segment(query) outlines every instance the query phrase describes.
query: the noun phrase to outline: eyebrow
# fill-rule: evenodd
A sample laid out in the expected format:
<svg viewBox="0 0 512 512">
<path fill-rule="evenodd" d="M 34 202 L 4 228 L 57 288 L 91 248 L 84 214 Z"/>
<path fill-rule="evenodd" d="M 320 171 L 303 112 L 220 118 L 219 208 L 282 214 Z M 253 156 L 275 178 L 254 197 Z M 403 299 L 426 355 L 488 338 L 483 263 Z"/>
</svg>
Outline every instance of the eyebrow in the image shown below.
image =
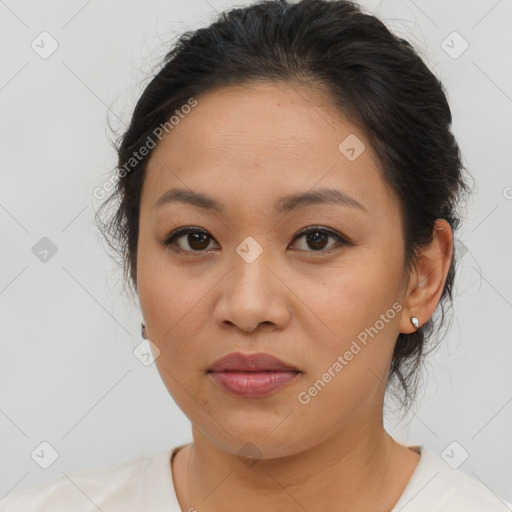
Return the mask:
<svg viewBox="0 0 512 512">
<path fill-rule="evenodd" d="M 356 200 L 340 190 L 331 188 L 322 188 L 312 191 L 292 194 L 279 198 L 274 204 L 274 210 L 279 213 L 285 213 L 304 206 L 316 204 L 332 204 L 357 208 L 364 211 L 368 211 L 366 207 Z M 225 209 L 224 205 L 219 201 L 202 193 L 192 191 L 187 189 L 173 188 L 164 193 L 156 202 L 153 208 L 156 209 L 168 204 L 175 202 L 187 204 L 198 207 L 202 209 L 223 213 Z"/>
</svg>

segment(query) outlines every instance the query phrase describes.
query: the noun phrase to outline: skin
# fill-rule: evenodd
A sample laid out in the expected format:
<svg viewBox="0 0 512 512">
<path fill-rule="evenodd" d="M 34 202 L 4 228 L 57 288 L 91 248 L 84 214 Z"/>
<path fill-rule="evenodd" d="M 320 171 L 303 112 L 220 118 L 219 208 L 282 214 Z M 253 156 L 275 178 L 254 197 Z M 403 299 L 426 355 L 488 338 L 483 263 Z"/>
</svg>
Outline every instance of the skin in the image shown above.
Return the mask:
<svg viewBox="0 0 512 512">
<path fill-rule="evenodd" d="M 312 510 L 389 511 L 399 499 L 419 460 L 419 454 L 393 440 L 384 429 L 382 411 L 385 382 L 397 334 L 414 332 L 409 316 L 417 316 L 422 324 L 430 318 L 439 302 L 452 254 L 452 232 L 447 222 L 438 219 L 433 242 L 424 249 L 413 272 L 405 274 L 402 224 L 398 198 L 381 177 L 378 159 L 363 131 L 340 114 L 322 90 L 279 83 L 260 83 L 220 88 L 197 97 L 198 103 L 157 145 L 149 162 L 141 197 L 137 276 L 137 287 L 148 338 L 158 347 L 157 368 L 167 389 L 192 424 L 193 442 L 178 451 L 171 464 L 177 496 L 182 510 L 215 511 L 295 511 Z M 265 398 L 241 398 L 230 395 L 216 386 L 206 371 L 214 361 L 233 351 L 269 353 L 299 368 L 303 373 L 285 387 Z M 403 307 L 308 404 L 299 403 L 297 394 L 308 390 L 349 347 L 358 334 L 374 324 L 396 302 Z M 364 209 L 335 204 L 313 204 L 284 213 L 273 211 L 274 200 L 293 192 L 306 192 L 329 186 L 343 191 L 363 205 Z M 176 202 L 153 208 L 160 196 L 174 186 L 208 194 L 224 204 L 224 213 L 208 211 L 192 205 Z M 176 241 L 177 253 L 163 243 L 174 229 L 184 226 L 198 227 L 209 232 L 202 252 L 194 251 L 186 234 Z M 297 232 L 310 225 L 330 228 L 353 243 L 344 246 L 329 236 L 320 250 L 305 236 L 295 239 Z M 351 133 L 366 145 L 364 151 L 352 162 L 339 151 L 338 145 Z M 253 237 L 264 251 L 250 264 L 235 251 L 247 236 Z M 249 467 L 237 455 L 247 442 L 256 446 L 260 454 Z"/>
</svg>

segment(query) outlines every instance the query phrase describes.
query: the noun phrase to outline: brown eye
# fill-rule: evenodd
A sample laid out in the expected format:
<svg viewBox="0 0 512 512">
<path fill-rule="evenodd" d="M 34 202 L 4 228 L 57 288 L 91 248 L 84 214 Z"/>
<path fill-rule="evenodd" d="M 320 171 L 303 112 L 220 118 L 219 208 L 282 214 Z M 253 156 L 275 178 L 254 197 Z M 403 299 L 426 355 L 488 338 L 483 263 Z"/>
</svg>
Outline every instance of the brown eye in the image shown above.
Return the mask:
<svg viewBox="0 0 512 512">
<path fill-rule="evenodd" d="M 210 245 L 214 238 L 206 231 L 202 229 L 190 226 L 175 229 L 163 243 L 176 252 L 195 253 L 209 252 Z M 333 230 L 319 226 L 314 226 L 304 230 L 296 235 L 293 242 L 304 237 L 303 247 L 298 247 L 298 250 L 306 252 L 323 252 L 328 253 L 345 245 L 351 245 L 351 242 Z M 330 239 L 335 241 L 329 244 Z"/>
<path fill-rule="evenodd" d="M 294 239 L 294 241 L 304 237 L 304 242 L 303 247 L 299 247 L 299 250 L 310 252 L 330 252 L 331 249 L 336 248 L 336 245 L 347 245 L 351 243 L 336 232 L 326 228 L 320 227 L 312 227 L 299 233 Z M 330 238 L 335 241 L 329 246 L 329 241 Z"/>
<path fill-rule="evenodd" d="M 206 231 L 192 227 L 185 227 L 176 230 L 168 237 L 164 243 L 165 246 L 172 246 L 173 249 L 189 252 L 203 252 L 209 247 L 210 243 L 213 238 Z"/>
</svg>

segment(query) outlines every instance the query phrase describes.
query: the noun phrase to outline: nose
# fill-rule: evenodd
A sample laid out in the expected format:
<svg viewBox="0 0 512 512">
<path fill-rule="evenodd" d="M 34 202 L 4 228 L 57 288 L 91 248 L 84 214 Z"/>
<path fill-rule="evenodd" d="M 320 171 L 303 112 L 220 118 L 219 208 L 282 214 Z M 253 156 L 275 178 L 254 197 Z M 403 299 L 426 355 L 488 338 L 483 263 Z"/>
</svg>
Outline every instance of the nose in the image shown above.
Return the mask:
<svg viewBox="0 0 512 512">
<path fill-rule="evenodd" d="M 287 294 L 290 290 L 283 284 L 277 270 L 271 269 L 262 253 L 255 261 L 249 263 L 234 253 L 232 269 L 221 282 L 222 291 L 214 312 L 214 319 L 219 326 L 225 329 L 233 326 L 245 332 L 252 333 L 262 324 L 277 330 L 283 329 L 290 320 L 290 305 Z"/>
</svg>

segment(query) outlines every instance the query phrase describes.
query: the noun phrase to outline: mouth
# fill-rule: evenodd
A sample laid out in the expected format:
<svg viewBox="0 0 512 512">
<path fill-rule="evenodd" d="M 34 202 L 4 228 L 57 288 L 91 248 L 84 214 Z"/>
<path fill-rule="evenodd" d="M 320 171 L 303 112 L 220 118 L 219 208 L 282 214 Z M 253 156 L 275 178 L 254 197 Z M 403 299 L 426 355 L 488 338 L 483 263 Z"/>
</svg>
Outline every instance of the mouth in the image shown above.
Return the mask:
<svg viewBox="0 0 512 512">
<path fill-rule="evenodd" d="M 209 368 L 207 372 L 218 387 L 229 394 L 240 397 L 251 398 L 265 397 L 295 381 L 303 372 L 293 365 L 286 363 L 275 357 L 265 353 L 247 354 L 236 352 L 227 355 L 217 361 Z"/>
<path fill-rule="evenodd" d="M 249 372 L 301 372 L 298 368 L 291 364 L 286 363 L 277 357 L 264 353 L 246 354 L 239 352 L 233 352 L 217 360 L 208 370 L 208 372 L 224 372 L 228 371 Z"/>
</svg>

